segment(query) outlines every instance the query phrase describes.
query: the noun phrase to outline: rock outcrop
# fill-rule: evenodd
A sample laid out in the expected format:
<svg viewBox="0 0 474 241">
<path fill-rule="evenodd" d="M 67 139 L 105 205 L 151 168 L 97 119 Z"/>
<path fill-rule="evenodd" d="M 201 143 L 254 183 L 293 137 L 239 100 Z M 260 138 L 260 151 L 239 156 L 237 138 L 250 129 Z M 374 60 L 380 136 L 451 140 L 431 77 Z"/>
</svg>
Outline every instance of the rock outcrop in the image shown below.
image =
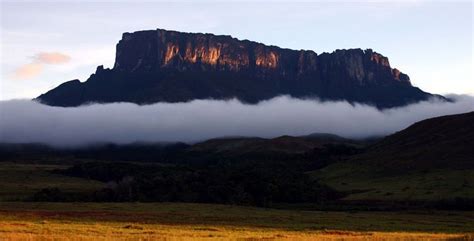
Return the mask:
<svg viewBox="0 0 474 241">
<path fill-rule="evenodd" d="M 242 41 L 231 37 L 197 33 L 185 33 L 158 29 L 131 33 L 125 33 L 117 45 L 115 63 L 113 69 L 104 69 L 101 65 L 86 82 L 82 83 L 76 80 L 67 82 L 37 98 L 45 104 L 60 106 L 75 106 L 90 102 L 109 102 L 124 101 L 145 104 L 157 102 L 181 102 L 196 99 L 222 99 L 237 98 L 245 102 L 254 103 L 280 95 L 289 95 L 299 98 L 318 98 L 324 100 L 342 100 L 371 104 L 381 108 L 393 107 L 428 99 L 432 95 L 412 86 L 407 75 L 390 66 L 388 58 L 370 49 L 364 50 L 359 49 L 337 50 L 331 53 L 323 53 L 319 55 L 312 51 L 284 49 L 246 40 Z"/>
</svg>

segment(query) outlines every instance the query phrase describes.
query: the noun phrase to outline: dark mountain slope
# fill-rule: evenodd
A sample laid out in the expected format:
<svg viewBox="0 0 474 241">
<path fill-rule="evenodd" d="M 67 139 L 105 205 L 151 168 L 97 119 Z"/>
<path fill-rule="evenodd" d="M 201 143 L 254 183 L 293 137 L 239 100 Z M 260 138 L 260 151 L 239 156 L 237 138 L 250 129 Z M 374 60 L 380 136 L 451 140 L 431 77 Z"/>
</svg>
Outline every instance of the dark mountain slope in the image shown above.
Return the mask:
<svg viewBox="0 0 474 241">
<path fill-rule="evenodd" d="M 372 104 L 381 108 L 400 106 L 430 98 L 432 95 L 412 86 L 409 77 L 396 69 L 392 69 L 387 58 L 371 50 L 352 49 L 346 50 L 337 50 L 332 53 L 323 53 L 319 55 L 312 51 L 284 49 L 246 40 L 242 41 L 231 37 L 197 33 L 185 33 L 158 29 L 131 33 L 125 33 L 117 45 L 115 63 L 113 69 L 105 69 L 100 65 L 94 74 L 84 83 L 75 80 L 67 82 L 36 98 L 45 104 L 59 106 L 76 106 L 89 102 L 112 102 L 123 101 L 144 104 L 159 102 L 180 102 L 206 98 L 220 99 L 237 98 L 245 102 L 254 103 L 280 95 L 290 95 L 294 97 L 317 97 L 323 100 L 344 100 Z"/>
<path fill-rule="evenodd" d="M 386 200 L 409 201 L 423 201 L 443 200 L 455 206 L 472 205 L 472 200 L 474 196 L 474 112 L 469 113 L 446 116 L 429 119 L 416 123 L 406 129 L 385 138 L 369 148 L 363 153 L 352 157 L 347 160 L 331 164 L 323 169 L 314 172 L 314 176 L 326 184 L 340 191 L 352 193 L 345 199 L 350 200 Z M 457 202 L 468 202 L 464 205 Z"/>
<path fill-rule="evenodd" d="M 406 129 L 389 136 L 370 148 L 366 153 L 358 157 L 358 159 L 387 167 L 406 169 L 421 168 L 425 169 L 444 168 L 448 167 L 453 168 L 474 168 L 474 112 L 462 114 L 445 116 L 424 120 L 414 124 Z"/>
<path fill-rule="evenodd" d="M 310 134 L 312 135 L 298 137 L 290 136 L 282 136 L 270 139 L 260 138 L 247 138 L 243 137 L 239 138 L 219 138 L 208 140 L 194 145 L 189 149 L 192 151 L 199 152 L 218 153 L 236 156 L 248 154 L 302 154 L 311 152 L 318 149 L 323 149 L 330 145 L 346 145 L 352 147 L 362 147 L 364 143 L 340 137 L 336 135 L 322 134 Z"/>
</svg>

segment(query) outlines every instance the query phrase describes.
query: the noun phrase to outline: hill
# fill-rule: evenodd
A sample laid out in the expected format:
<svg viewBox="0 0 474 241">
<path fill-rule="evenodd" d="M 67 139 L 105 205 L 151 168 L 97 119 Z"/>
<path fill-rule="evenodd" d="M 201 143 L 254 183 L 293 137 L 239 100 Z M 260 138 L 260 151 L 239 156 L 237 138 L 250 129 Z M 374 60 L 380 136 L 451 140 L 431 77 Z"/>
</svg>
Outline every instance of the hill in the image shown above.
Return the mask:
<svg viewBox="0 0 474 241">
<path fill-rule="evenodd" d="M 363 153 L 356 155 L 345 161 L 334 163 L 320 170 L 314 172 L 314 176 L 323 182 L 340 191 L 348 191 L 354 193 L 345 198 L 351 200 L 417 200 L 470 199 L 474 198 L 474 124 L 474 112 L 469 113 L 438 117 L 418 122 L 403 130 L 387 137 L 371 146 Z"/>
<path fill-rule="evenodd" d="M 424 120 L 416 123 L 404 130 L 396 133 L 385 138 L 370 148 L 367 153 L 361 155 L 358 159 L 371 162 L 376 165 L 381 165 L 392 168 L 398 168 L 406 170 L 410 169 L 443 168 L 451 168 L 455 169 L 474 168 L 474 112 L 464 114 L 445 116 Z"/>
<path fill-rule="evenodd" d="M 289 136 L 287 135 L 269 139 L 263 138 L 248 138 L 244 137 L 236 138 L 217 138 L 198 143 L 192 146 L 191 151 L 202 152 L 207 152 L 236 155 L 265 153 L 269 154 L 273 153 L 278 154 L 301 154 L 311 152 L 315 150 L 324 148 L 331 144 L 336 145 L 347 145 L 356 147 L 360 147 L 364 143 L 353 140 L 343 138 L 336 135 L 314 133 L 306 136 Z"/>
<path fill-rule="evenodd" d="M 335 202 L 344 205 L 351 205 L 360 201 L 364 207 L 377 208 L 396 208 L 407 203 L 417 208 L 424 206 L 459 209 L 472 209 L 474 196 L 473 129 L 474 112 L 464 114 L 440 117 L 422 121 L 377 142 L 357 141 L 327 134 L 313 134 L 299 137 L 283 136 L 275 138 L 235 137 L 213 139 L 190 145 L 180 143 L 170 144 L 137 143 L 129 145 L 101 145 L 77 149 L 61 150 L 38 145 L 0 145 L 0 158 L 9 161 L 7 168 L 20 170 L 28 165 L 64 165 L 57 170 L 37 176 L 36 186 L 28 191 L 29 199 L 46 201 L 70 200 L 81 201 L 183 201 L 273 206 L 279 203 L 330 205 Z M 91 180 L 115 184 L 89 193 L 71 193 L 69 186 L 47 185 L 40 189 L 41 183 L 51 183 L 41 177 L 70 180 Z M 9 184 L 9 197 L 15 196 L 16 188 Z M 27 176 L 15 177 L 22 182 L 29 183 Z M 16 172 L 26 176 L 31 168 Z M 16 176 L 12 171 L 7 177 Z M 31 190 L 38 191 L 32 194 Z"/>
</svg>

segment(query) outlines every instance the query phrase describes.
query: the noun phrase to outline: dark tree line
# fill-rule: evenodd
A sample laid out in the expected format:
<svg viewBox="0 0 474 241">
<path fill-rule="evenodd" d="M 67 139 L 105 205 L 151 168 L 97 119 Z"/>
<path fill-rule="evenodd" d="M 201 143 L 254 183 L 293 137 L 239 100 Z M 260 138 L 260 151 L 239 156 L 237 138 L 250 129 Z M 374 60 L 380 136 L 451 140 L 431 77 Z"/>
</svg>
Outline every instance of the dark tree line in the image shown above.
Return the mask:
<svg viewBox="0 0 474 241">
<path fill-rule="evenodd" d="M 38 201 L 111 201 L 115 202 L 132 201 L 152 202 L 156 201 L 165 202 L 187 202 L 218 203 L 263 206 L 268 207 L 275 203 L 310 203 L 321 204 L 338 199 L 344 195 L 314 180 L 305 173 L 325 166 L 344 157 L 358 153 L 361 149 L 346 145 L 328 144 L 305 153 L 293 153 L 277 152 L 266 150 L 256 152 L 232 153 L 218 153 L 211 151 L 191 151 L 184 146 L 178 144 L 165 147 L 155 148 L 148 146 L 133 145 L 122 147 L 111 145 L 95 149 L 93 148 L 73 153 L 83 157 L 100 157 L 97 162 L 78 163 L 68 169 L 55 171 L 60 174 L 96 180 L 107 183 L 106 187 L 93 193 L 81 194 L 65 193 L 58 189 L 45 189 L 37 193 L 31 199 Z M 149 161 L 132 162 L 137 157 Z"/>
<path fill-rule="evenodd" d="M 93 193 L 82 196 L 65 194 L 56 189 L 47 189 L 37 193 L 33 199 L 37 201 L 75 201 L 69 199 L 85 199 L 89 201 L 138 201 L 149 202 L 153 201 L 168 202 L 191 202 L 251 205 L 268 207 L 275 203 L 322 203 L 340 198 L 342 194 L 314 180 L 304 173 L 299 167 L 287 162 L 253 161 L 243 161 L 239 163 L 223 163 L 205 167 L 186 165 L 170 165 L 100 162 L 93 162 L 78 164 L 66 170 L 60 171 L 62 174 L 107 182 L 106 187 Z"/>
</svg>

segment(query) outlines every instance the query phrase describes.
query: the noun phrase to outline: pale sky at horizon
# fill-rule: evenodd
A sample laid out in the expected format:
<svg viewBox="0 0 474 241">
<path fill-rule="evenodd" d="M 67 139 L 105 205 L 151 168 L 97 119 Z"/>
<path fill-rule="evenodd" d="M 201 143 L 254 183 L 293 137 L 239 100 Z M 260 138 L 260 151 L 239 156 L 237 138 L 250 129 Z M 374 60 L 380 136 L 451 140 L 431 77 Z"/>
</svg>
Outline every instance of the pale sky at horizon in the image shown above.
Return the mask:
<svg viewBox="0 0 474 241">
<path fill-rule="evenodd" d="M 182 2 L 99 2 L 64 1 L 44 2 L 0 1 L 1 51 L 0 100 L 19 98 L 33 98 L 66 81 L 73 79 L 84 81 L 93 73 L 98 65 L 112 68 L 115 56 L 115 46 L 123 33 L 159 28 L 189 32 L 204 32 L 229 35 L 241 39 L 247 39 L 285 48 L 314 50 L 318 54 L 346 48 L 370 48 L 388 57 L 392 66 L 409 75 L 413 84 L 428 92 L 443 94 L 453 93 L 474 95 L 473 64 L 473 1 L 410 1 L 330 2 L 326 1 L 291 3 L 266 1 L 254 2 L 224 2 L 220 1 Z"/>
</svg>

